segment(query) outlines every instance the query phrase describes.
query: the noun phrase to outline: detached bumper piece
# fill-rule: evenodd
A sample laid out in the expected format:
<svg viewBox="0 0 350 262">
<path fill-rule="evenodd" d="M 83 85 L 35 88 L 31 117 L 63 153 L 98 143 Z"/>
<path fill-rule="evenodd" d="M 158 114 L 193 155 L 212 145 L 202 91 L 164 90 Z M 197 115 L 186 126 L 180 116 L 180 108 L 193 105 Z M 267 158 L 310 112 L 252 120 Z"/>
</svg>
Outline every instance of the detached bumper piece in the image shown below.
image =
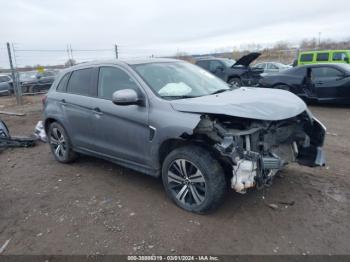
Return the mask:
<svg viewBox="0 0 350 262">
<path fill-rule="evenodd" d="M 1 151 L 7 148 L 14 147 L 30 147 L 34 146 L 37 139 L 36 138 L 28 137 L 11 137 L 8 129 L 6 125 L 3 121 L 0 120 L 0 151 Z"/>
</svg>

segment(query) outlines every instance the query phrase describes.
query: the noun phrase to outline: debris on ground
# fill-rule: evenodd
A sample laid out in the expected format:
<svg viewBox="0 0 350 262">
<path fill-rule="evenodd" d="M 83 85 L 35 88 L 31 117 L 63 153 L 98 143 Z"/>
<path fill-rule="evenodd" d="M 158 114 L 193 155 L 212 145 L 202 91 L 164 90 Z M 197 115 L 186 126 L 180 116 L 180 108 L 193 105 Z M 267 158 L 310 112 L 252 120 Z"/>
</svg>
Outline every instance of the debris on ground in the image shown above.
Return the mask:
<svg viewBox="0 0 350 262">
<path fill-rule="evenodd" d="M 280 201 L 277 203 L 284 205 L 293 206 L 295 203 L 295 201 Z"/>
<path fill-rule="evenodd" d="M 34 134 L 34 136 L 38 139 L 39 139 L 44 142 L 47 142 L 47 138 L 46 133 L 44 128 L 43 123 L 42 121 L 38 121 L 38 122 L 35 127 Z"/>
<path fill-rule="evenodd" d="M 0 150 L 5 149 L 11 147 L 31 147 L 35 145 L 36 138 L 32 137 L 28 137 L 20 136 L 12 137 L 10 134 L 9 130 L 4 122 L 0 120 Z"/>
<path fill-rule="evenodd" d="M 11 239 L 7 239 L 9 240 L 6 240 L 4 244 L 1 246 L 0 250 L 0 254 L 2 254 L 5 250 Z"/>
<path fill-rule="evenodd" d="M 265 204 L 272 209 L 274 209 L 274 210 L 278 209 L 278 205 L 272 203 L 270 204 Z"/>
<path fill-rule="evenodd" d="M 23 113 L 14 112 L 6 111 L 0 111 L 0 114 L 8 115 L 13 116 L 25 116 L 25 114 Z"/>
</svg>

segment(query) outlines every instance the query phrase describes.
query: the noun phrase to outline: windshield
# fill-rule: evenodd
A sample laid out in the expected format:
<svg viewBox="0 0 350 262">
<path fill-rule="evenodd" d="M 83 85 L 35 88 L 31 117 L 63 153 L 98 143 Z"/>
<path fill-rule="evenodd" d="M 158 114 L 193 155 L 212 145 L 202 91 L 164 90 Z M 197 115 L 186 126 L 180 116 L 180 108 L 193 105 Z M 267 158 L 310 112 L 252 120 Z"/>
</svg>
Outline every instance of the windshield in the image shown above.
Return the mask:
<svg viewBox="0 0 350 262">
<path fill-rule="evenodd" d="M 229 86 L 224 82 L 215 76 L 197 66 L 184 62 L 171 62 L 167 63 L 151 63 L 134 65 L 132 66 L 135 70 L 147 83 L 156 94 L 165 99 L 175 99 L 204 96 L 222 91 L 229 90 Z"/>
<path fill-rule="evenodd" d="M 220 61 L 224 62 L 227 67 L 231 67 L 237 62 L 235 60 L 231 59 L 223 59 Z"/>
<path fill-rule="evenodd" d="M 20 80 L 22 80 L 35 79 L 36 77 L 36 72 L 21 72 L 19 75 Z"/>
</svg>

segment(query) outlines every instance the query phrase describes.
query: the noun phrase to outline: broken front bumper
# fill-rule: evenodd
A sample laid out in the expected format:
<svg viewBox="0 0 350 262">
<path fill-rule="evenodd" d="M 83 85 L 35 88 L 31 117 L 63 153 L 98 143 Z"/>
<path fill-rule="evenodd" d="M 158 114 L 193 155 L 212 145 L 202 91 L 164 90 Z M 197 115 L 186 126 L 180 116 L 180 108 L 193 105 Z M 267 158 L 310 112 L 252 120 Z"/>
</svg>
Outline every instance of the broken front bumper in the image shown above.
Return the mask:
<svg viewBox="0 0 350 262">
<path fill-rule="evenodd" d="M 231 180 L 231 186 L 236 192 L 245 193 L 247 188 L 255 187 L 260 188 L 272 184 L 272 180 L 276 173 L 284 167 L 288 163 L 279 156 L 275 154 L 271 156 L 262 156 L 261 154 L 251 151 L 250 156 L 236 160 L 236 163 L 233 167 L 233 174 Z M 308 126 L 307 132 L 308 136 L 303 145 L 298 146 L 296 142 L 293 142 L 290 146 L 290 150 L 295 157 L 294 161 L 299 163 L 301 165 L 312 167 L 325 165 L 325 154 L 323 148 L 326 132 L 325 126 L 316 118 L 312 118 L 312 122 L 310 126 Z"/>
</svg>

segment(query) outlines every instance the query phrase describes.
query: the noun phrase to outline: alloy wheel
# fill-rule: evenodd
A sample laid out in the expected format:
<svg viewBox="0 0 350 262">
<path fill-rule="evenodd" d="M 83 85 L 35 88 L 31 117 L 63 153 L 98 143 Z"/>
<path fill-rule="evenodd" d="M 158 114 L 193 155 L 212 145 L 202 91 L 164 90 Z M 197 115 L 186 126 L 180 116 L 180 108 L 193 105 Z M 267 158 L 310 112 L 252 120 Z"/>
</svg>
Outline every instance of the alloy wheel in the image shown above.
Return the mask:
<svg viewBox="0 0 350 262">
<path fill-rule="evenodd" d="M 206 193 L 206 182 L 204 177 L 201 171 L 191 162 L 187 160 L 183 159 L 176 159 L 170 164 L 168 171 L 168 182 L 169 188 L 171 192 L 175 197 L 178 201 L 185 205 L 191 206 L 196 205 L 200 205 L 204 201 Z"/>
<path fill-rule="evenodd" d="M 67 148 L 66 146 L 66 142 L 63 134 L 58 128 L 54 127 L 50 135 L 50 143 L 54 150 L 53 151 L 57 158 L 62 159 L 65 157 Z"/>
</svg>

